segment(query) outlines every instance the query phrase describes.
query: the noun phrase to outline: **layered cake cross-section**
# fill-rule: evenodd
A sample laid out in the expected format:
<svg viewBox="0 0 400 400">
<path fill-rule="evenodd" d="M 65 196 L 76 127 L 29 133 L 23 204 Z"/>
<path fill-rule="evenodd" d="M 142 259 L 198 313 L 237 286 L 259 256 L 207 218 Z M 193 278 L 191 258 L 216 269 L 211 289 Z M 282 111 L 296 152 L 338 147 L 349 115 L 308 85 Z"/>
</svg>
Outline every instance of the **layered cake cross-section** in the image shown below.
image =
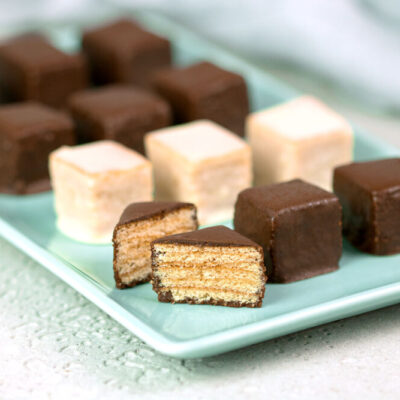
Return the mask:
<svg viewBox="0 0 400 400">
<path fill-rule="evenodd" d="M 113 264 L 116 287 L 120 289 L 132 287 L 139 283 L 150 281 L 151 271 L 151 242 L 164 236 L 197 230 L 198 226 L 196 207 L 190 203 L 155 201 L 153 202 L 142 202 L 130 204 L 124 211 L 121 216 L 119 223 L 115 227 L 113 236 L 114 256 Z"/>
<path fill-rule="evenodd" d="M 234 231 L 224 226 L 216 226 L 192 232 L 168 236 L 155 240 L 152 244 L 152 279 L 153 289 L 158 295 L 158 299 L 162 302 L 217 305 L 235 307 L 261 307 L 265 289 L 266 279 L 262 248 L 254 242 Z"/>
</svg>

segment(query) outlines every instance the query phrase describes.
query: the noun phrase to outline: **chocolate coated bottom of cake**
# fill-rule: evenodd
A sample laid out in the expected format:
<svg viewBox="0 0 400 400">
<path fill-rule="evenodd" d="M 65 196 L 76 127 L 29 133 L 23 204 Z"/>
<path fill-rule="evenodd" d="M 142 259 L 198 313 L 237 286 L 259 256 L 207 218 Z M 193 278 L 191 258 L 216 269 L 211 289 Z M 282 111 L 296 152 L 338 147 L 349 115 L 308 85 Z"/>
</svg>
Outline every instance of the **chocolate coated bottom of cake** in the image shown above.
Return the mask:
<svg viewBox="0 0 400 400">
<path fill-rule="evenodd" d="M 136 285 L 149 282 L 151 279 L 151 271 L 145 278 L 137 280 L 133 280 L 128 284 L 122 282 L 119 276 L 119 274 L 115 265 L 114 263 L 114 277 L 117 289 L 125 289 L 135 287 Z"/>
<path fill-rule="evenodd" d="M 262 301 L 264 296 L 265 286 L 260 294 L 259 300 L 255 303 L 249 303 L 233 301 L 229 301 L 217 300 L 212 298 L 206 301 L 200 301 L 193 297 L 186 297 L 182 300 L 174 300 L 173 296 L 171 292 L 172 291 L 168 291 L 162 292 L 156 290 L 159 289 L 153 286 L 153 290 L 157 293 L 159 302 L 182 304 L 184 303 L 187 304 L 207 305 L 224 306 L 237 308 L 241 307 L 256 308 L 260 308 L 262 305 Z"/>
</svg>

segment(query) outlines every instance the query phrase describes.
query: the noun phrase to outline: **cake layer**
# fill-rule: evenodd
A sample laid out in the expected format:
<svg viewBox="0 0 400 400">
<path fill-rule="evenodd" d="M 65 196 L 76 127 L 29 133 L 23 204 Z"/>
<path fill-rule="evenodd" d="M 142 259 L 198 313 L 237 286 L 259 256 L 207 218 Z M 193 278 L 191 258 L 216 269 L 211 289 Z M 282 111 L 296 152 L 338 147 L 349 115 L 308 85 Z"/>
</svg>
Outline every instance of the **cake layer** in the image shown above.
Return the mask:
<svg viewBox="0 0 400 400">
<path fill-rule="evenodd" d="M 258 252 L 252 250 L 247 247 L 204 246 L 164 244 L 157 244 L 156 249 L 158 253 L 157 258 L 162 264 L 167 263 L 176 262 L 179 256 L 179 265 L 181 266 L 186 263 L 192 266 L 198 264 L 202 264 L 210 262 L 214 264 L 222 257 L 229 257 L 228 259 L 224 259 L 224 263 L 242 263 L 246 265 L 251 265 L 248 263 L 255 263 L 260 262 L 261 256 Z"/>
<path fill-rule="evenodd" d="M 249 292 L 253 292 L 259 290 L 260 274 L 260 262 L 262 262 L 262 256 L 257 252 L 242 248 L 215 248 L 211 247 L 198 249 L 194 246 L 173 246 L 176 248 L 167 250 L 165 255 L 163 252 L 162 246 L 156 248 L 160 253 L 158 257 L 158 267 L 155 275 L 161 281 L 163 286 L 168 287 L 184 287 L 188 286 L 196 288 L 207 287 L 216 289 L 231 289 Z"/>
<path fill-rule="evenodd" d="M 246 292 L 256 292 L 259 287 L 259 278 L 254 277 L 252 278 L 247 278 L 245 274 L 234 274 L 232 270 L 219 271 L 215 272 L 210 269 L 207 271 L 199 271 L 188 273 L 187 272 L 182 276 L 177 276 L 176 271 L 163 271 L 163 273 L 158 273 L 158 276 L 166 287 L 182 288 L 187 287 L 189 282 L 191 288 L 208 288 L 218 290 L 230 290 Z"/>
<path fill-rule="evenodd" d="M 262 251 L 247 239 L 243 238 L 249 245 L 233 241 L 241 236 L 225 227 L 215 227 L 187 234 L 171 236 L 153 243 L 152 257 L 153 261 L 153 288 L 159 295 L 159 300 L 162 301 L 215 304 L 243 306 L 260 306 L 264 291 L 265 280 Z M 204 237 L 208 237 L 208 241 L 201 242 L 197 245 L 189 243 L 195 237 Z M 224 241 L 232 235 L 232 245 L 226 245 Z M 219 235 L 226 233 L 226 237 L 219 237 L 213 232 L 217 230 Z M 215 235 L 215 245 L 209 245 L 213 240 L 212 235 Z M 216 240 L 220 240 L 220 245 L 216 244 Z"/>
<path fill-rule="evenodd" d="M 162 218 L 152 218 L 148 220 L 143 220 L 124 225 L 117 230 L 114 238 L 114 242 L 118 243 L 118 252 L 116 258 L 116 263 L 120 280 L 124 285 L 128 285 L 135 280 L 149 278 L 151 271 L 151 252 L 150 243 L 154 240 L 160 237 L 185 231 L 195 230 L 197 227 L 194 208 L 183 208 L 169 213 Z"/>
</svg>

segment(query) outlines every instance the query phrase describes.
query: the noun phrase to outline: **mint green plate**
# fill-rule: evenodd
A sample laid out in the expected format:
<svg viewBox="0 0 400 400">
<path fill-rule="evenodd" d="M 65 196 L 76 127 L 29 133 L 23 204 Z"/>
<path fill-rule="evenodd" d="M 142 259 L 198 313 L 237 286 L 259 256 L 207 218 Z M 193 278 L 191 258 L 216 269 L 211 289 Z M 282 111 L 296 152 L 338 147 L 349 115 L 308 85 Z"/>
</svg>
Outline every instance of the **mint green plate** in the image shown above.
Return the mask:
<svg viewBox="0 0 400 400">
<path fill-rule="evenodd" d="M 259 309 L 239 309 L 200 305 L 173 305 L 159 302 L 149 283 L 131 289 L 120 291 L 114 288 L 111 245 L 94 246 L 77 243 L 60 234 L 56 229 L 51 192 L 37 195 L 19 196 L 0 195 L 0 234 L 46 267 L 151 346 L 162 353 L 181 358 L 205 357 L 225 352 L 313 326 L 400 302 L 400 256 L 377 257 L 360 253 L 345 242 L 339 270 L 333 273 L 286 285 L 276 284 L 267 285 L 263 307 Z M 154 30 L 161 32 L 173 40 L 176 61 L 182 65 L 201 59 L 206 59 L 241 73 L 245 76 L 249 85 L 253 109 L 259 109 L 295 96 L 295 91 L 276 81 L 257 68 L 159 17 L 141 15 L 140 19 Z M 361 160 L 388 157 L 400 154 L 398 150 L 364 133 L 356 131 L 355 158 Z M 76 42 L 74 32 L 58 30 L 51 35 L 63 47 L 73 47 Z"/>
</svg>

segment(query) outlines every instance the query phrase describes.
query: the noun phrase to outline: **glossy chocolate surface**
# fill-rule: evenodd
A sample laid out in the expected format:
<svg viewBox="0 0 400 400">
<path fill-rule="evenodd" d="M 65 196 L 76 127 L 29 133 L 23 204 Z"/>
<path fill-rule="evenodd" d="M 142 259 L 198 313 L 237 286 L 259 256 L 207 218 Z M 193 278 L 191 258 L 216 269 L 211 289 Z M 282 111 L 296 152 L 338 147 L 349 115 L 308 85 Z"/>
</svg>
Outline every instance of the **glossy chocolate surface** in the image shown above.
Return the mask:
<svg viewBox="0 0 400 400">
<path fill-rule="evenodd" d="M 335 169 L 334 178 L 334 190 L 339 198 L 343 208 L 343 233 L 352 244 L 361 250 L 369 253 L 381 255 L 400 253 L 400 158 L 390 159 L 349 164 Z"/>
<path fill-rule="evenodd" d="M 292 181 L 244 190 L 239 195 L 236 203 L 234 221 L 235 230 L 261 245 L 264 250 L 264 256 L 268 277 L 271 282 L 292 282 L 335 270 L 337 269 L 342 250 L 341 225 L 341 207 L 336 196 L 320 188 L 297 179 Z"/>
<path fill-rule="evenodd" d="M 8 101 L 16 101 L 35 100 L 54 107 L 63 107 L 69 94 L 87 87 L 88 79 L 87 67 L 85 58 L 79 54 L 72 55 L 64 53 L 54 47 L 41 36 L 32 34 L 18 37 L 3 43 L 0 47 L 0 90 L 4 99 Z"/>
<path fill-rule="evenodd" d="M 183 123 L 198 119 L 209 119 L 225 127 L 240 136 L 244 136 L 244 128 L 245 118 L 249 112 L 249 107 L 246 83 L 240 75 L 222 69 L 208 62 L 204 62 L 184 68 L 176 68 L 162 71 L 156 74 L 154 80 L 154 87 L 160 94 L 168 100 L 172 107 L 176 123 Z"/>
<path fill-rule="evenodd" d="M 163 216 L 167 213 L 178 210 L 186 208 L 195 209 L 195 205 L 191 203 L 178 202 L 160 201 L 149 201 L 147 202 L 141 202 L 133 203 L 127 206 L 124 210 L 117 225 L 117 227 L 128 223 L 135 222 L 160 216 Z"/>
<path fill-rule="evenodd" d="M 169 41 L 145 30 L 133 22 L 128 20 L 120 20 L 115 22 L 84 33 L 82 43 L 83 50 L 88 58 L 91 70 L 92 78 L 95 84 L 120 83 L 129 83 L 144 87 L 148 87 L 151 74 L 158 69 L 168 67 L 171 62 L 171 53 Z"/>
<path fill-rule="evenodd" d="M 154 243 L 184 244 L 202 246 L 214 246 L 218 247 L 220 246 L 243 247 L 253 247 L 260 251 L 261 251 L 261 247 L 251 240 L 235 231 L 224 226 L 220 225 L 193 231 L 163 237 L 154 241 Z"/>
<path fill-rule="evenodd" d="M 0 106 L 0 192 L 21 194 L 49 190 L 48 157 L 52 151 L 63 145 L 75 145 L 75 137 L 72 120 L 64 114 L 37 103 L 17 103 L 9 105 Z"/>
<path fill-rule="evenodd" d="M 72 116 L 75 122 L 79 141 L 83 143 L 98 140 L 108 139 L 117 141 L 143 154 L 144 150 L 143 138 L 147 132 L 168 126 L 171 121 L 170 108 L 164 100 L 156 95 L 144 90 L 125 85 L 110 85 L 101 88 L 82 91 L 75 94 L 70 98 L 69 107 Z"/>
</svg>

